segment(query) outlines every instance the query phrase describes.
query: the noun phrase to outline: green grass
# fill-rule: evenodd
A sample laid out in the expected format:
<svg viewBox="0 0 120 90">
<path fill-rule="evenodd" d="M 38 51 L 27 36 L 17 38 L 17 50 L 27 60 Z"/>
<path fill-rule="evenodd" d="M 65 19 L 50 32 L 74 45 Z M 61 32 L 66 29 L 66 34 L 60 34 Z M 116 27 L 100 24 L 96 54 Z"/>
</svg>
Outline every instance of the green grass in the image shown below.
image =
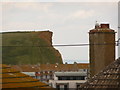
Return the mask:
<svg viewBox="0 0 120 90">
<path fill-rule="evenodd" d="M 45 41 L 45 39 L 38 37 L 38 36 L 40 32 L 36 33 L 28 32 L 14 32 L 12 33 L 3 33 L 2 36 L 2 63 L 7 64 L 39 64 L 37 63 L 44 64 L 48 63 L 53 64 L 58 63 L 62 63 L 62 60 L 60 54 L 58 57 L 56 54 L 57 52 L 56 51 L 52 46 L 51 48 L 49 43 Z M 44 46 L 49 46 L 47 47 L 42 47 Z"/>
</svg>

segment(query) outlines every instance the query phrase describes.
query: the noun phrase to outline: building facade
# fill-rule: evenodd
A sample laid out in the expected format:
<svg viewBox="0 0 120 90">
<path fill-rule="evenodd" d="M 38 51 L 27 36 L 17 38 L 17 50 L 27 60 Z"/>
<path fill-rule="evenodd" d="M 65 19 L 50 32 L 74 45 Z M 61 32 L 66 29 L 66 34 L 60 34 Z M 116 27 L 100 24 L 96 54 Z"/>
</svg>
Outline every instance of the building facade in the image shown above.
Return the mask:
<svg viewBox="0 0 120 90">
<path fill-rule="evenodd" d="M 63 90 L 74 89 L 78 89 L 79 86 L 86 82 L 87 76 L 87 71 L 81 71 L 77 72 L 55 72 L 54 75 L 54 80 L 49 80 L 49 85 L 50 83 L 51 87 L 56 88 L 59 90 L 62 89 Z"/>
</svg>

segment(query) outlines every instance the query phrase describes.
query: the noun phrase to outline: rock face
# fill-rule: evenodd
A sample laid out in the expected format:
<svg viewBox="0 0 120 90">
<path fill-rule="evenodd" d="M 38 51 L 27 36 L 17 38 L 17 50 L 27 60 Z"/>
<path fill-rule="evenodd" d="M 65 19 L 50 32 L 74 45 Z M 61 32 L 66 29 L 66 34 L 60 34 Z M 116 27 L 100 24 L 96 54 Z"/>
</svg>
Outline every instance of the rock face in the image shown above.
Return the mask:
<svg viewBox="0 0 120 90">
<path fill-rule="evenodd" d="M 32 31 L 34 32 L 12 32 L 2 33 L 2 63 L 7 64 L 44 64 L 48 63 L 52 64 L 59 63 L 63 63 L 62 60 L 61 55 L 58 50 L 55 49 L 52 45 L 52 35 L 53 33 L 49 31 L 42 31 L 36 32 Z"/>
</svg>

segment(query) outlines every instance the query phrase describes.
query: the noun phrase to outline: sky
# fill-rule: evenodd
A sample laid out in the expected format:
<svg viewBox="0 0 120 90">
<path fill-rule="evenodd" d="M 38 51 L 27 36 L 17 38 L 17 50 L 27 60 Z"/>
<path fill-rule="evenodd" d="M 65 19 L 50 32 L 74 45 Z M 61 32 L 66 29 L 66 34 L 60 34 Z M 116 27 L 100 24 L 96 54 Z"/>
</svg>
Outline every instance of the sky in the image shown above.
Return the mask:
<svg viewBox="0 0 120 90">
<path fill-rule="evenodd" d="M 53 45 L 62 44 L 80 44 L 89 43 L 89 33 L 88 35 L 89 30 L 93 29 L 96 21 L 101 22 L 109 22 L 111 28 L 117 31 L 118 29 L 118 0 L 106 0 L 104 3 L 104 0 L 55 0 L 9 0 L 5 0 L 0 3 L 1 8 L 0 9 L 1 12 L 0 17 L 2 17 L 2 21 L 0 23 L 0 27 L 2 31 L 11 31 L 15 30 L 20 31 L 31 30 L 40 31 L 49 30 L 53 32 Z M 89 46 L 83 46 L 79 47 L 56 47 L 54 48 L 58 49 L 62 56 L 64 62 L 72 63 L 73 62 L 89 62 Z"/>
</svg>

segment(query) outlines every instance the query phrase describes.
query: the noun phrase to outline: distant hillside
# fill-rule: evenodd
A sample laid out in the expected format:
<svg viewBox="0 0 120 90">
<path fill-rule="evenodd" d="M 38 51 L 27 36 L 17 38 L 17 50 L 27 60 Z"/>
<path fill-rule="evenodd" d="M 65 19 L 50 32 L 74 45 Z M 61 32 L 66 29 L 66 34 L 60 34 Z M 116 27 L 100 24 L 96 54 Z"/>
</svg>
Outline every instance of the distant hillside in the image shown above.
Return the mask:
<svg viewBox="0 0 120 90">
<path fill-rule="evenodd" d="M 40 31 L 38 32 L 10 32 L 2 33 L 2 63 L 7 64 L 44 64 L 48 63 L 52 64 L 57 63 L 62 63 L 62 59 L 60 54 L 54 47 L 53 49 L 52 42 L 52 32 L 48 31 Z"/>
</svg>

